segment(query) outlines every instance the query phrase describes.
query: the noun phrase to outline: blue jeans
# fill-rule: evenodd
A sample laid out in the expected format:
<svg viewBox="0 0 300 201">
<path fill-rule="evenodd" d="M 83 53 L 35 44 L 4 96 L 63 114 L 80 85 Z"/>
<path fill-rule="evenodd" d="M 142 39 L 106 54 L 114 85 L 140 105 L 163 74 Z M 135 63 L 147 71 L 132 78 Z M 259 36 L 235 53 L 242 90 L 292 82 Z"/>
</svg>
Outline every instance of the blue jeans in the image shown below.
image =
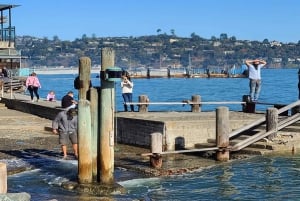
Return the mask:
<svg viewBox="0 0 300 201">
<path fill-rule="evenodd" d="M 250 79 L 249 86 L 250 84 L 250 96 L 252 101 L 254 100 L 258 100 L 261 89 L 261 80 L 259 79 Z"/>
<path fill-rule="evenodd" d="M 122 95 L 124 102 L 124 110 L 127 111 L 128 111 L 128 108 L 126 103 L 131 102 L 132 102 L 132 93 L 122 93 Z M 134 111 L 134 107 L 135 106 L 131 105 L 130 106 L 131 111 Z"/>
</svg>

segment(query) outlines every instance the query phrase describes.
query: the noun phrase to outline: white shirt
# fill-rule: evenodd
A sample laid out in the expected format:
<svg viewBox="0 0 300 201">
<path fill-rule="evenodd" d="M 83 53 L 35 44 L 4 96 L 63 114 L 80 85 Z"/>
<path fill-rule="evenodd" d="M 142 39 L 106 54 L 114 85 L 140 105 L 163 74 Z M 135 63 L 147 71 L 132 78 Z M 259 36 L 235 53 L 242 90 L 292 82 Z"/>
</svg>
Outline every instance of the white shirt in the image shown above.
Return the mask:
<svg viewBox="0 0 300 201">
<path fill-rule="evenodd" d="M 252 65 L 249 65 L 249 78 L 252 79 L 261 79 L 261 67 L 264 65 L 260 64 L 256 67 L 258 68 L 256 68 Z"/>
<path fill-rule="evenodd" d="M 123 80 L 121 83 L 122 93 L 132 93 L 133 89 L 133 82 L 130 82 L 128 79 L 126 84 Z"/>
</svg>

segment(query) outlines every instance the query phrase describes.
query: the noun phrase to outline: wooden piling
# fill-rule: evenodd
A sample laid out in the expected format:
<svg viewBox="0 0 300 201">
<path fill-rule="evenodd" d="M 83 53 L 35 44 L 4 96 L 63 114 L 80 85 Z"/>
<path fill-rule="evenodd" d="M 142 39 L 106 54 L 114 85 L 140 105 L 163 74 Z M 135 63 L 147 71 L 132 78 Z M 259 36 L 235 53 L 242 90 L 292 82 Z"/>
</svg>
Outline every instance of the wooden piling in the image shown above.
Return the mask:
<svg viewBox="0 0 300 201">
<path fill-rule="evenodd" d="M 78 156 L 79 154 L 78 163 L 78 175 L 79 183 L 92 183 L 92 150 L 91 115 L 90 103 L 87 99 L 87 91 L 89 90 L 90 86 L 91 61 L 89 57 L 87 57 L 81 57 L 79 60 L 79 76 L 80 84 L 79 93 L 78 116 Z"/>
<path fill-rule="evenodd" d="M 115 95 L 114 82 L 105 80 L 103 77 L 101 81 L 100 112 L 100 120 L 99 118 L 100 126 L 100 130 L 99 145 L 100 149 L 99 154 L 99 159 L 100 163 L 98 166 L 100 169 L 99 179 L 102 183 L 107 184 L 113 184 L 114 180 L 113 171 L 114 173 L 114 118 L 115 106 L 114 108 L 115 102 Z M 115 55 L 115 51 L 111 48 L 103 48 L 101 52 L 101 56 L 102 60 L 101 59 L 102 72 L 100 73 L 105 73 L 105 71 L 108 67 L 112 67 L 116 64 L 114 63 Z"/>
<path fill-rule="evenodd" d="M 150 68 L 147 68 L 147 79 L 150 79 L 151 75 L 150 74 Z"/>
<path fill-rule="evenodd" d="M 95 88 L 91 88 L 90 91 L 90 99 L 91 121 L 91 125 L 92 139 L 91 144 L 92 142 L 92 170 L 93 180 L 97 180 L 97 174 L 98 168 L 97 170 L 98 162 L 98 140 L 99 142 L 98 135 L 99 132 L 98 121 L 99 112 L 98 107 L 99 109 L 98 100 L 98 90 Z"/>
<path fill-rule="evenodd" d="M 217 147 L 221 148 L 223 150 L 221 151 L 217 151 L 217 156 L 216 156 L 218 161 L 228 161 L 229 159 L 229 151 L 227 148 L 229 145 L 229 140 L 230 126 L 229 115 L 229 111 L 228 107 L 218 107 L 216 110 L 216 133 Z"/>
<path fill-rule="evenodd" d="M 160 133 L 152 133 L 151 136 L 151 153 L 154 154 L 150 156 L 150 163 L 151 167 L 157 168 L 161 168 L 162 166 L 162 158 L 161 154 L 163 150 L 162 149 L 162 134 Z"/>
<path fill-rule="evenodd" d="M 79 99 L 83 99 L 86 100 L 87 98 L 86 94 L 90 87 L 90 82 L 91 66 L 91 62 L 90 58 L 86 57 L 81 57 L 79 60 L 79 74 L 80 84 L 79 95 Z"/>
<path fill-rule="evenodd" d="M 148 105 L 146 104 L 142 104 L 138 106 L 138 111 L 141 112 L 148 112 Z M 149 102 L 149 99 L 147 95 L 140 95 L 139 98 L 139 103 L 145 103 Z"/>
<path fill-rule="evenodd" d="M 78 148 L 79 146 L 78 151 L 79 156 L 78 161 L 78 173 L 79 171 L 78 177 L 79 183 L 85 184 L 92 183 L 92 159 L 91 126 L 91 121 L 90 106 L 90 102 L 86 100 L 80 99 L 78 105 Z"/>
<path fill-rule="evenodd" d="M 267 132 L 271 130 L 275 130 L 277 132 L 275 132 L 267 137 L 269 138 L 267 139 L 271 140 L 276 137 L 278 128 L 278 109 L 276 108 L 269 108 L 267 109 L 266 118 L 266 122 L 267 122 L 266 126 L 266 130 Z"/>
<path fill-rule="evenodd" d="M 0 163 L 0 194 L 4 194 L 7 193 L 7 168 L 5 163 Z"/>
<path fill-rule="evenodd" d="M 192 104 L 191 107 L 191 112 L 201 112 L 201 108 L 200 104 Z M 201 96 L 199 95 L 193 95 L 192 98 L 192 102 L 201 102 Z"/>
</svg>

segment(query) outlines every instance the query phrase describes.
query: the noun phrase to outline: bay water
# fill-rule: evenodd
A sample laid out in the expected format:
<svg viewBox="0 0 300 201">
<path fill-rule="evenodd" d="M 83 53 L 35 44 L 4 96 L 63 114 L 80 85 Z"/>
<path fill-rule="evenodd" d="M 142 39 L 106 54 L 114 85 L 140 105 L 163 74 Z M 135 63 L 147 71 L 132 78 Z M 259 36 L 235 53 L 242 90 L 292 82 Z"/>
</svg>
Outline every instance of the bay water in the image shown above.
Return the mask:
<svg viewBox="0 0 300 201">
<path fill-rule="evenodd" d="M 137 178 L 127 169 L 115 169 L 116 178 L 123 174 L 132 175 L 132 179 L 118 182 L 129 192 L 125 195 L 114 195 L 113 200 L 236 200 L 300 200 L 300 155 L 287 154 L 278 156 L 259 156 L 243 160 L 232 161 L 178 176 L 151 178 Z M 190 99 L 192 95 L 200 95 L 203 102 L 211 102 L 242 101 L 242 96 L 249 94 L 249 81 L 245 78 L 194 78 L 190 79 L 180 78 L 157 78 L 153 79 L 133 79 L 134 85 L 133 99 L 137 103 L 139 95 L 147 95 L 152 102 L 179 102 Z M 32 200 L 89 200 L 89 198 L 83 198 L 73 192 L 62 189 L 59 185 L 70 178 L 71 174 L 77 171 L 77 161 L 58 161 L 54 164 L 39 161 L 39 169 L 14 175 L 8 177 L 8 190 L 16 192 L 29 192 L 32 196 Z M 262 89 L 259 102 L 287 104 L 298 100 L 298 69 L 262 69 Z M 46 98 L 47 92 L 54 89 L 58 100 L 70 90 L 76 91 L 73 87 L 73 81 L 77 75 L 70 75 L 38 75 L 42 86 L 39 91 L 42 98 Z M 149 111 L 189 111 L 190 107 L 186 105 L 162 105 L 149 105 Z M 123 111 L 123 102 L 121 94 L 120 83 L 116 82 L 115 87 L 116 111 Z M 215 110 L 219 105 L 203 105 L 201 110 L 206 111 Z M 227 104 L 230 110 L 241 111 L 241 104 Z M 91 79 L 94 86 L 100 86 L 100 80 L 93 73 Z M 257 105 L 257 110 L 265 110 L 270 105 Z M 27 161 L 7 161 L 11 163 L 23 163 Z M 91 197 L 90 200 L 96 200 Z"/>
</svg>

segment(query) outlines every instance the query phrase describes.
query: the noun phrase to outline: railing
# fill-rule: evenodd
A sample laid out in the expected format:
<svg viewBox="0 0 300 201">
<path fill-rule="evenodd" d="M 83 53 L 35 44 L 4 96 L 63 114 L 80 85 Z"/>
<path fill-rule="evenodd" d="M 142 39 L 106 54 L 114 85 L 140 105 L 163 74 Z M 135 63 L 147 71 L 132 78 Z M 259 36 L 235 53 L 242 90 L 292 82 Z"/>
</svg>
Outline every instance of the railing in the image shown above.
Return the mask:
<svg viewBox="0 0 300 201">
<path fill-rule="evenodd" d="M 300 120 L 299 108 L 300 106 L 300 100 L 297 101 L 292 103 L 279 109 L 278 110 L 278 114 L 284 113 L 285 112 L 292 109 L 291 116 L 286 118 L 279 122 L 278 121 L 278 125 L 274 126 L 278 129 L 272 129 L 268 131 L 262 131 L 236 144 L 232 147 L 231 146 L 231 151 L 237 151 L 242 149 L 248 146 L 249 145 L 254 143 L 273 134 L 282 129 Z M 230 133 L 229 136 L 231 138 L 242 133 L 242 132 L 250 129 L 264 122 L 266 122 L 266 117 L 262 117 L 254 122 L 241 128 Z"/>
</svg>

